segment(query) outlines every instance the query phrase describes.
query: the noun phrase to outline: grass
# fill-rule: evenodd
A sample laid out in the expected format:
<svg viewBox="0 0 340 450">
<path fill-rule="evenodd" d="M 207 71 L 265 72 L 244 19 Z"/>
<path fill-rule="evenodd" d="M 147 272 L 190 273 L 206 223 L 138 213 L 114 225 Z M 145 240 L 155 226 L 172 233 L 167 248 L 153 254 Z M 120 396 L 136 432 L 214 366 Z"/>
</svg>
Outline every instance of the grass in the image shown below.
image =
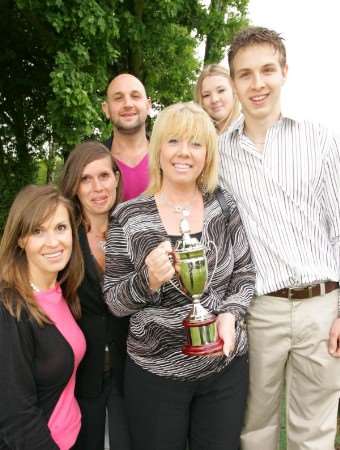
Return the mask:
<svg viewBox="0 0 340 450">
<path fill-rule="evenodd" d="M 285 422 L 284 418 L 285 416 L 285 403 L 286 402 L 282 401 L 281 410 L 281 422 L 280 445 L 280 450 L 286 450 L 286 437 Z M 337 426 L 337 432 L 335 444 L 335 450 L 340 450 L 340 403 L 339 405 L 338 419 Z"/>
<path fill-rule="evenodd" d="M 339 411 L 338 416 L 337 432 L 336 443 L 335 441 L 336 445 L 336 450 L 340 450 L 340 413 Z"/>
</svg>

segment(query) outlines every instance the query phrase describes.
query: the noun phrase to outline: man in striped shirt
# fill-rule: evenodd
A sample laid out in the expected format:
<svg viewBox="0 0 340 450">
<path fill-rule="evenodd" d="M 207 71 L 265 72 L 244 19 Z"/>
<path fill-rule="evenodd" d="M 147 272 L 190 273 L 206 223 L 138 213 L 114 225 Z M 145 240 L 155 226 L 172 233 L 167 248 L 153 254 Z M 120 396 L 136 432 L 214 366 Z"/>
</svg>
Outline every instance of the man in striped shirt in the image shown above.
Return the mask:
<svg viewBox="0 0 340 450">
<path fill-rule="evenodd" d="M 258 27 L 251 27 L 240 32 L 231 44 L 228 55 L 231 75 L 244 115 L 220 140 L 221 168 L 221 182 L 235 197 L 249 240 L 257 272 L 256 290 L 258 295 L 250 307 L 248 318 L 250 373 L 250 389 L 245 427 L 242 434 L 242 450 L 277 450 L 280 430 L 280 402 L 284 386 L 286 390 L 287 450 L 334 450 L 337 409 L 340 390 L 340 321 L 339 314 L 340 238 L 340 155 L 339 142 L 325 129 L 307 122 L 297 122 L 281 115 L 280 94 L 287 75 L 286 54 L 281 36 L 274 31 Z"/>
</svg>

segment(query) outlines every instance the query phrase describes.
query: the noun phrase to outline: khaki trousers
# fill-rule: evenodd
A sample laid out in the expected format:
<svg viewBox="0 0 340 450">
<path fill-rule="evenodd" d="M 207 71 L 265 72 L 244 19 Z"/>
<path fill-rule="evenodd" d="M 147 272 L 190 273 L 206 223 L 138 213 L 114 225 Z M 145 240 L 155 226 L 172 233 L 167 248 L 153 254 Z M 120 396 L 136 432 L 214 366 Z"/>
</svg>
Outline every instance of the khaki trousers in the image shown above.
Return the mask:
<svg viewBox="0 0 340 450">
<path fill-rule="evenodd" d="M 286 408 L 287 450 L 333 450 L 336 431 L 337 412 L 340 393 L 340 360 L 329 355 L 327 348 L 330 328 L 337 315 L 337 305 L 339 290 L 335 290 L 325 296 L 301 300 L 290 300 L 276 297 L 264 296 L 255 298 L 249 310 L 248 318 L 250 383 L 245 425 L 241 437 L 241 450 L 277 450 L 280 430 L 280 402 L 284 385 L 286 389 Z"/>
</svg>

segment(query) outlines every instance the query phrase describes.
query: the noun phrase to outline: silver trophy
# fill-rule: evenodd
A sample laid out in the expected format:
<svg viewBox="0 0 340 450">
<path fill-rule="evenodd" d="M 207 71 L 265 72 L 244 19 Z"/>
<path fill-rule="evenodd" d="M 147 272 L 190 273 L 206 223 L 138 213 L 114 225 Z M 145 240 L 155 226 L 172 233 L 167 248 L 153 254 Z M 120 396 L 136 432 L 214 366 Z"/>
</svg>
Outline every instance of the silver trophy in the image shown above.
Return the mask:
<svg viewBox="0 0 340 450">
<path fill-rule="evenodd" d="M 208 270 L 206 254 L 206 248 L 195 238 L 190 236 L 190 231 L 189 222 L 183 217 L 180 222 L 180 231 L 182 235 L 182 239 L 177 242 L 174 252 L 178 268 L 179 266 L 178 274 L 182 287 L 185 292 L 180 291 L 192 299 L 193 305 L 191 312 L 183 322 L 186 332 L 187 341 L 182 349 L 183 353 L 190 355 L 205 355 L 222 351 L 223 345 L 222 339 L 218 336 L 216 322 L 216 316 L 208 311 L 201 305 L 200 300 L 203 293 L 208 286 L 212 278 L 216 268 L 217 260 L 217 253 L 216 244 L 209 242 L 214 246 L 216 253 L 216 259 L 215 268 L 208 283 Z"/>
</svg>

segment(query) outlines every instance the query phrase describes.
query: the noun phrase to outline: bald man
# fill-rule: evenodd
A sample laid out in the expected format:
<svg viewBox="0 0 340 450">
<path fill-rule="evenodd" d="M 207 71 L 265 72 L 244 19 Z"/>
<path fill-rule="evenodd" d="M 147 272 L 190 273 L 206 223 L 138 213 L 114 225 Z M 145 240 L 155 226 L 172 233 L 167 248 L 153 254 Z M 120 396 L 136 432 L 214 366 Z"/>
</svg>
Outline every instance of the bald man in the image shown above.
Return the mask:
<svg viewBox="0 0 340 450">
<path fill-rule="evenodd" d="M 102 108 L 107 118 L 111 121 L 113 128 L 113 135 L 105 144 L 111 150 L 112 154 L 116 160 L 123 177 L 123 201 L 136 197 L 145 190 L 148 184 L 148 141 L 146 136 L 145 123 L 148 115 L 151 110 L 151 101 L 147 96 L 144 86 L 139 79 L 132 75 L 128 74 L 121 74 L 111 80 L 108 86 L 106 94 L 106 99 L 102 104 Z"/>
</svg>

